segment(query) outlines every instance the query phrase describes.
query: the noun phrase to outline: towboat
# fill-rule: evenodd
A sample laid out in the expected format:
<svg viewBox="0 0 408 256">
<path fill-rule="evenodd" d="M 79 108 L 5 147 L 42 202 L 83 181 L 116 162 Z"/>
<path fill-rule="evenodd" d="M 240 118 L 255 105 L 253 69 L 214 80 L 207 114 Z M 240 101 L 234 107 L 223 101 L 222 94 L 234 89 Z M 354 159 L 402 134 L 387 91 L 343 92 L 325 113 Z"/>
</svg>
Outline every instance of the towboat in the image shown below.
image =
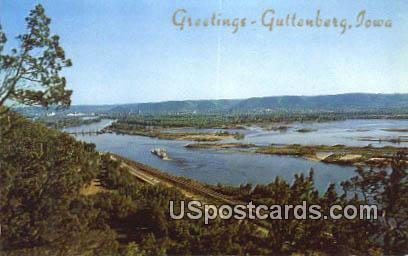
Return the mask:
<svg viewBox="0 0 408 256">
<path fill-rule="evenodd" d="M 151 153 L 159 157 L 164 160 L 169 160 L 169 159 L 166 149 L 162 148 L 156 148 L 151 150 Z"/>
</svg>

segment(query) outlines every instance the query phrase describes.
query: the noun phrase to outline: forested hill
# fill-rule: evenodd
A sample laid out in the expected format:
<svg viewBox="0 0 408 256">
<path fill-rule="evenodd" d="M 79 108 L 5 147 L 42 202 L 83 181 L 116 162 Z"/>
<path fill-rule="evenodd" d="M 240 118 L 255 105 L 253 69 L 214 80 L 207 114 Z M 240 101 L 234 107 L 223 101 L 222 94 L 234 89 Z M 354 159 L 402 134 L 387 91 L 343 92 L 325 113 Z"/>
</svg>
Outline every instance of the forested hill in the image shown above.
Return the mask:
<svg viewBox="0 0 408 256">
<path fill-rule="evenodd" d="M 354 93 L 352 94 L 329 95 L 315 96 L 279 96 L 255 98 L 236 100 L 208 100 L 170 101 L 155 103 L 144 103 L 120 105 L 112 108 L 111 111 L 118 112 L 164 113 L 187 112 L 207 113 L 212 112 L 221 112 L 240 113 L 253 112 L 294 111 L 298 112 L 325 111 L 376 111 L 381 110 L 408 111 L 408 94 L 370 94 Z"/>
<path fill-rule="evenodd" d="M 77 112 L 82 113 L 139 113 L 143 114 L 168 113 L 199 113 L 203 114 L 210 113 L 242 113 L 283 112 L 289 113 L 294 112 L 308 113 L 313 112 L 363 112 L 382 113 L 383 111 L 397 113 L 408 114 L 408 94 L 377 94 L 352 93 L 348 94 L 329 95 L 311 96 L 277 96 L 242 99 L 201 100 L 168 101 L 151 103 L 120 104 L 108 105 L 73 105 L 69 109 L 57 111 L 62 114 Z M 39 107 L 27 107 L 25 108 L 18 108 L 15 110 L 29 116 L 46 113 L 57 110 L 51 107 L 46 110 Z"/>
</svg>

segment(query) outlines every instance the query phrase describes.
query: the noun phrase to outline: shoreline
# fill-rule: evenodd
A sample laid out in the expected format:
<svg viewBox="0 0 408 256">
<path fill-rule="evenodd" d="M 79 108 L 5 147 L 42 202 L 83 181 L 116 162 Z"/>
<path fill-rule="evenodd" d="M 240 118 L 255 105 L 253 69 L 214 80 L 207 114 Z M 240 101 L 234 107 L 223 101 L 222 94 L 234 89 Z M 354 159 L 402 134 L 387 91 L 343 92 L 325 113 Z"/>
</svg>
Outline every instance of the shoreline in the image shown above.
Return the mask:
<svg viewBox="0 0 408 256">
<path fill-rule="evenodd" d="M 254 153 L 276 155 L 301 157 L 308 160 L 326 163 L 342 165 L 375 165 L 379 166 L 388 165 L 392 156 L 402 151 L 404 152 L 408 151 L 408 147 L 401 147 L 403 148 L 389 146 L 381 147 L 354 147 L 342 145 L 335 145 L 331 146 L 323 145 L 301 145 L 297 144 L 281 145 L 259 146 L 253 144 L 231 143 L 193 143 L 185 145 L 186 148 L 197 149 L 246 149 L 250 148 L 255 149 Z"/>
<path fill-rule="evenodd" d="M 102 129 L 101 133 L 113 133 L 120 134 L 133 135 L 144 136 L 154 138 L 170 140 L 183 140 L 201 142 L 214 142 L 223 140 L 228 139 L 236 139 L 238 140 L 244 137 L 244 135 L 240 133 L 236 132 L 234 133 L 226 131 L 218 132 L 166 132 L 164 128 L 158 128 L 148 129 L 144 128 L 126 129 L 120 129 L 116 128 L 111 125 Z"/>
</svg>

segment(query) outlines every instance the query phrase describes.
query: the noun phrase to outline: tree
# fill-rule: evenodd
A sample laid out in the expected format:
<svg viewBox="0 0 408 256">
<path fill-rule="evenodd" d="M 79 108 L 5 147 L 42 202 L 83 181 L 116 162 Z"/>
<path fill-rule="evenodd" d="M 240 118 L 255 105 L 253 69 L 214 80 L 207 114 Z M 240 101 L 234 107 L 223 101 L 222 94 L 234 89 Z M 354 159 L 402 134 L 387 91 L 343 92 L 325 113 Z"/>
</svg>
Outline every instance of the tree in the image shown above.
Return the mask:
<svg viewBox="0 0 408 256">
<path fill-rule="evenodd" d="M 146 255 L 145 251 L 141 250 L 135 242 L 130 242 L 127 246 L 124 255 L 127 256 L 142 256 Z"/>
<path fill-rule="evenodd" d="M 72 66 L 71 60 L 66 58 L 64 49 L 59 45 L 59 35 L 51 35 L 49 26 L 51 21 L 45 14 L 44 8 L 39 4 L 31 11 L 26 19 L 27 27 L 27 33 L 17 36 L 19 47 L 11 49 L 11 53 L 5 53 L 5 46 L 7 38 L 0 24 L 0 109 L 3 108 L 2 112 L 7 112 L 6 101 L 27 105 L 47 107 L 53 105 L 64 107 L 68 107 L 71 102 L 70 98 L 73 91 L 65 89 L 66 84 L 66 80 L 60 73 L 63 68 Z"/>
<path fill-rule="evenodd" d="M 362 195 L 364 204 L 374 204 L 378 206 L 380 211 L 378 220 L 373 220 L 369 223 L 371 226 L 371 240 L 378 242 L 386 255 L 400 255 L 405 254 L 408 250 L 408 180 L 408 167 L 407 162 L 408 156 L 408 152 L 403 150 L 395 155 L 392 161 L 390 170 L 383 167 L 373 168 L 366 170 L 361 168 L 357 170 L 358 175 L 349 181 L 343 183 L 343 187 L 346 192 L 357 195 Z"/>
</svg>

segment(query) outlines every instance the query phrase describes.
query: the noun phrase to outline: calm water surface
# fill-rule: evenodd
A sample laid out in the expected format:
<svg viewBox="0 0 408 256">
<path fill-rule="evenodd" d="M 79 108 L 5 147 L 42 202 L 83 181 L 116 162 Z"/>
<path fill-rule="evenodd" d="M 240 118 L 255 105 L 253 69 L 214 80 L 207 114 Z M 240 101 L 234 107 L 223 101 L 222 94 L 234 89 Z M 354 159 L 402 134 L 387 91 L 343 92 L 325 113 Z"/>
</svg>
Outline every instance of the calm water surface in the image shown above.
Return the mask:
<svg viewBox="0 0 408 256">
<path fill-rule="evenodd" d="M 390 120 L 376 119 L 374 120 L 351 120 L 315 123 L 306 123 L 276 124 L 275 126 L 285 125 L 291 127 L 286 131 L 282 132 L 278 131 L 268 131 L 258 127 L 249 127 L 241 130 L 235 129 L 227 129 L 227 131 L 233 132 L 237 132 L 245 134 L 245 138 L 239 142 L 246 143 L 251 143 L 259 145 L 280 144 L 324 145 L 329 145 L 342 144 L 350 146 L 366 146 L 369 144 L 376 147 L 390 146 L 401 147 L 408 147 L 408 142 L 394 143 L 384 141 L 388 139 L 394 139 L 399 137 L 408 141 L 408 132 L 404 132 L 388 131 L 383 129 L 408 129 L 408 120 Z M 297 132 L 297 130 L 302 128 L 307 128 L 317 130 L 305 133 Z M 382 139 L 383 141 L 365 141 L 361 139 L 364 137 L 370 137 L 374 139 Z M 226 131 L 219 129 L 203 129 L 200 131 Z M 190 128 L 188 129 L 178 129 L 193 132 L 199 130 Z M 233 142 L 236 140 L 229 140 L 226 142 Z"/>
<path fill-rule="evenodd" d="M 161 140 L 154 138 L 139 136 L 108 134 L 100 135 L 76 135 L 78 139 L 96 144 L 98 150 L 106 152 L 112 152 L 127 158 L 141 162 L 175 175 L 188 177 L 212 184 L 218 183 L 236 185 L 245 183 L 260 184 L 266 184 L 271 182 L 278 176 L 292 182 L 294 174 L 301 173 L 308 173 L 312 167 L 315 171 L 315 182 L 318 189 L 323 192 L 331 182 L 338 183 L 355 175 L 354 168 L 322 163 L 294 157 L 256 154 L 235 149 L 227 150 L 205 149 L 188 149 L 183 146 L 192 141 Z M 405 147 L 407 143 L 396 144 L 360 141 L 356 138 L 363 136 L 406 136 L 408 133 L 383 131 L 384 128 L 408 128 L 408 120 L 349 120 L 338 122 L 299 124 L 301 123 L 289 124 L 293 127 L 286 132 L 265 131 L 259 128 L 255 127 L 239 131 L 247 134 L 243 142 L 263 145 L 272 143 L 281 144 L 325 144 L 329 145 L 340 144 L 364 146 L 370 143 L 376 146 L 391 145 Z M 112 122 L 111 120 L 102 120 L 101 122 L 78 127 L 65 129 L 66 132 L 95 131 L 101 129 Z M 151 148 L 162 147 L 167 149 L 169 156 L 172 160 L 165 161 L 150 153 Z M 315 132 L 307 133 L 300 133 L 295 130 L 303 127 L 319 129 Z"/>
</svg>

